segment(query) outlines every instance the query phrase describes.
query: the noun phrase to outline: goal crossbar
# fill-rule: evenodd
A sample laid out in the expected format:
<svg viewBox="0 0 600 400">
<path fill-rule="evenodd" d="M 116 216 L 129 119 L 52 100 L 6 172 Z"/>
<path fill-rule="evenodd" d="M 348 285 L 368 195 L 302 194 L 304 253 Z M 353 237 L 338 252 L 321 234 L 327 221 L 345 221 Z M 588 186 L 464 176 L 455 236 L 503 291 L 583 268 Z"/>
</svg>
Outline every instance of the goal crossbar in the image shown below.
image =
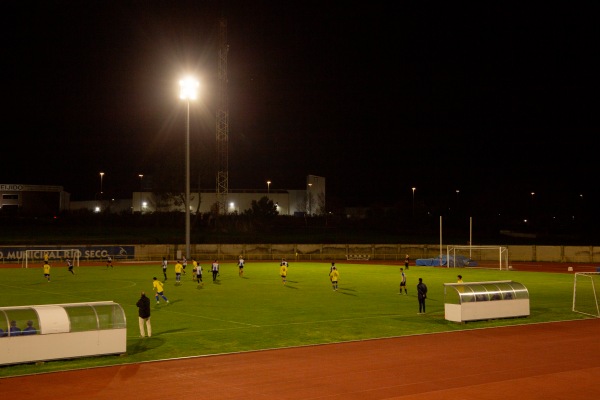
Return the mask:
<svg viewBox="0 0 600 400">
<path fill-rule="evenodd" d="M 77 249 L 27 249 L 24 253 L 22 268 L 28 268 L 30 264 L 43 263 L 47 254 L 48 260 L 50 264 L 57 261 L 63 262 L 68 258 L 72 260 L 74 266 L 79 267 L 80 256 L 81 252 Z"/>
</svg>

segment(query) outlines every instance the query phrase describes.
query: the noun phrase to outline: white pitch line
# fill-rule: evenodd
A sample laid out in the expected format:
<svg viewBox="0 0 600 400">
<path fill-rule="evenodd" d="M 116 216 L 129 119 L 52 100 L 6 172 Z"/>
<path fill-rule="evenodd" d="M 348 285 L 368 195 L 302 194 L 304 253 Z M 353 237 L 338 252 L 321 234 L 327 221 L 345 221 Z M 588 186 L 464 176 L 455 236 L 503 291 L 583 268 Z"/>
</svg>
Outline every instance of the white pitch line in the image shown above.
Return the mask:
<svg viewBox="0 0 600 400">
<path fill-rule="evenodd" d="M 205 316 L 179 312 L 175 311 L 165 310 L 171 313 L 188 316 L 210 320 L 218 321 L 235 324 L 243 325 L 253 327 L 262 327 L 259 325 L 257 325 L 240 322 L 234 321 L 215 318 L 210 318 Z"/>
</svg>

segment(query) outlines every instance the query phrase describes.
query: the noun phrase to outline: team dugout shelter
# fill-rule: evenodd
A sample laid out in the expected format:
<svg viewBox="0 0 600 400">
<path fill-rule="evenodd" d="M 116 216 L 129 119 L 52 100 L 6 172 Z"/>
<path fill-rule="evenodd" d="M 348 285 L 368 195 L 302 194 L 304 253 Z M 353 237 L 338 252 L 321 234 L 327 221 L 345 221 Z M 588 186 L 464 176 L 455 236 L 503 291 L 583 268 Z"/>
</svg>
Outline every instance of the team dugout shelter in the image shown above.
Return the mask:
<svg viewBox="0 0 600 400">
<path fill-rule="evenodd" d="M 36 185 L 16 184 L 0 184 L 0 214 L 4 215 L 27 216 L 53 216 L 61 212 L 69 209 L 70 198 L 70 194 L 64 191 L 63 186 Z"/>
</svg>

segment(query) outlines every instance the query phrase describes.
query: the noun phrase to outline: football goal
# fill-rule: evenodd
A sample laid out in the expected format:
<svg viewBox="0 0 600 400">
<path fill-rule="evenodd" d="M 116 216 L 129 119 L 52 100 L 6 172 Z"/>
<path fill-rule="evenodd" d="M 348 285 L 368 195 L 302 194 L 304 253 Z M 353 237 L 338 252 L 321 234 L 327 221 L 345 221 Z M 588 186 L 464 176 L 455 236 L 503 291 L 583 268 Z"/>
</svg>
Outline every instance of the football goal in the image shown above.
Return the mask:
<svg viewBox="0 0 600 400">
<path fill-rule="evenodd" d="M 53 249 L 51 250 L 39 249 L 33 250 L 25 250 L 23 259 L 22 260 L 22 268 L 28 268 L 30 264 L 40 264 L 39 267 L 44 262 L 46 255 L 50 264 L 60 262 L 65 263 L 67 258 L 71 259 L 75 267 L 79 267 L 80 254 L 80 250 L 74 249 L 59 249 L 61 250 Z"/>
<path fill-rule="evenodd" d="M 468 246 L 447 246 L 447 267 L 473 267 L 505 270 L 509 270 L 509 260 L 507 247 L 499 246 Z"/>
<path fill-rule="evenodd" d="M 600 272 L 579 272 L 574 274 L 573 297 L 573 306 L 572 311 L 583 314 L 595 317 L 600 318 L 600 310 L 598 296 L 600 288 Z"/>
</svg>

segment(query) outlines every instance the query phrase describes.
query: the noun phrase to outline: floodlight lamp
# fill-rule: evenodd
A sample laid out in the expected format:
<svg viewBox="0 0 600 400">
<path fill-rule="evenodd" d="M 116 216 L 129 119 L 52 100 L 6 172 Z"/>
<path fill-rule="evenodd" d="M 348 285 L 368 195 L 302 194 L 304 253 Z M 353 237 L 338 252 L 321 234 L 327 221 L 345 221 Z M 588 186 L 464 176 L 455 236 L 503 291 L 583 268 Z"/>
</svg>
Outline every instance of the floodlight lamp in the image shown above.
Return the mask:
<svg viewBox="0 0 600 400">
<path fill-rule="evenodd" d="M 199 81 L 189 77 L 179 81 L 180 89 L 180 99 L 195 100 L 197 99 L 197 90 L 199 86 Z"/>
</svg>

